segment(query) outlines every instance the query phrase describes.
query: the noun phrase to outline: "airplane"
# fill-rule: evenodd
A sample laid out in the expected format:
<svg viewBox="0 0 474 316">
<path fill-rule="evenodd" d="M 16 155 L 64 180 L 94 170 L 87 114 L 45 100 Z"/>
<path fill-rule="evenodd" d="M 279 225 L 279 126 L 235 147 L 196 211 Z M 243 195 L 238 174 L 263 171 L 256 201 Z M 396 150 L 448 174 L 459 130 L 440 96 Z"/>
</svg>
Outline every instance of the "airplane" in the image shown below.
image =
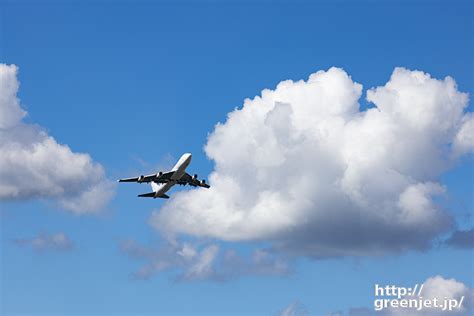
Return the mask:
<svg viewBox="0 0 474 316">
<path fill-rule="evenodd" d="M 147 175 L 147 176 L 142 175 L 138 177 L 122 179 L 118 180 L 118 182 L 127 182 L 150 183 L 152 188 L 153 192 L 138 195 L 138 197 L 163 198 L 168 200 L 169 196 L 165 194 L 169 189 L 176 184 L 183 185 L 189 185 L 195 187 L 211 188 L 210 187 L 203 178 L 203 180 L 197 180 L 198 175 L 191 176 L 185 171 L 191 161 L 192 156 L 191 153 L 184 153 L 181 157 L 171 171 L 163 173 L 161 171 L 156 174 Z"/>
</svg>

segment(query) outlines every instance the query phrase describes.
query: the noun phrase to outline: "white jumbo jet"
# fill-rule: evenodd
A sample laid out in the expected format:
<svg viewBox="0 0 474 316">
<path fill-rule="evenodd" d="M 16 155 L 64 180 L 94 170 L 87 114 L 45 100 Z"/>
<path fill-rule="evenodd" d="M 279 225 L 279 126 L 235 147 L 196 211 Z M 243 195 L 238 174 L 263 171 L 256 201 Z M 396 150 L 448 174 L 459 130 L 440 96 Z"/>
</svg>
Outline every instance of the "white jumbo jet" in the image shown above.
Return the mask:
<svg viewBox="0 0 474 316">
<path fill-rule="evenodd" d="M 196 186 L 208 188 L 210 187 L 205 180 L 198 180 L 196 174 L 192 176 L 185 172 L 186 168 L 190 164 L 192 156 L 191 153 L 184 153 L 171 171 L 165 173 L 161 172 L 154 174 L 145 176 L 143 175 L 133 178 L 120 179 L 118 182 L 124 182 L 151 183 L 151 185 L 153 192 L 139 195 L 137 197 L 141 197 L 164 198 L 168 200 L 169 196 L 165 194 L 170 188 L 176 184 L 185 185 Z"/>
</svg>

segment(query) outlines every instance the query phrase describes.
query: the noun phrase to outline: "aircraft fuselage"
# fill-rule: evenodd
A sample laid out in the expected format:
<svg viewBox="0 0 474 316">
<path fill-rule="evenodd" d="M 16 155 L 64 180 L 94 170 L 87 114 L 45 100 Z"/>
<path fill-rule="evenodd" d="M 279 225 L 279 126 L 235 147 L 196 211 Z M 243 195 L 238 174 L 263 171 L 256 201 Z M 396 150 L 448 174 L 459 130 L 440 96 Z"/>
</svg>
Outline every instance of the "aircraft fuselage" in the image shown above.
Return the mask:
<svg viewBox="0 0 474 316">
<path fill-rule="evenodd" d="M 159 172 L 154 174 L 144 175 L 129 178 L 119 179 L 118 182 L 150 183 L 154 192 L 139 194 L 138 197 L 157 198 L 162 198 L 167 199 L 170 197 L 166 193 L 170 188 L 176 184 L 187 185 L 194 187 L 209 188 L 211 186 L 206 183 L 205 179 L 199 180 L 197 174 L 191 175 L 186 172 L 186 169 L 191 162 L 192 155 L 189 153 L 185 153 L 180 158 L 173 168 L 167 172 Z"/>
<path fill-rule="evenodd" d="M 158 197 L 164 194 L 172 188 L 177 182 L 185 173 L 188 166 L 191 162 L 192 156 L 190 153 L 184 153 L 172 169 L 173 174 L 170 181 L 166 183 L 157 183 L 153 181 L 151 183 L 152 188 L 155 193 L 155 197 Z"/>
</svg>

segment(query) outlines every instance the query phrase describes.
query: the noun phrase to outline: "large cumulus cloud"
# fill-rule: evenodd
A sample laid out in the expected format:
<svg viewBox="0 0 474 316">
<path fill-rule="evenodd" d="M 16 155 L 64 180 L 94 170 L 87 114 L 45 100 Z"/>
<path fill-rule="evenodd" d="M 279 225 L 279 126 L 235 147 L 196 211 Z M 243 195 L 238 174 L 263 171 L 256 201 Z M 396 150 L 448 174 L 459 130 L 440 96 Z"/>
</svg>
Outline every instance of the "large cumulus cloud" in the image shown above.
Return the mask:
<svg viewBox="0 0 474 316">
<path fill-rule="evenodd" d="M 48 135 L 40 126 L 24 123 L 22 120 L 27 113 L 21 108 L 17 93 L 19 86 L 17 78 L 17 66 L 0 64 L 0 200 L 21 200 L 35 198 L 53 198 L 65 209 L 77 214 L 94 212 L 101 209 L 112 198 L 114 190 L 114 184 L 106 178 L 103 167 L 92 160 L 88 154 L 72 152 L 67 145 L 57 143 L 55 139 Z"/>
<path fill-rule="evenodd" d="M 150 222 L 157 229 L 167 234 L 187 234 L 213 237 L 225 240 L 270 240 L 275 247 L 315 257 L 378 254 L 409 249 L 422 249 L 428 247 L 432 239 L 452 228 L 453 218 L 435 202 L 448 189 L 438 182 L 439 176 L 453 164 L 458 157 L 473 150 L 472 132 L 473 116 L 465 111 L 468 101 L 468 95 L 458 91 L 455 81 L 450 77 L 438 80 L 423 72 L 396 68 L 386 85 L 367 90 L 367 99 L 375 106 L 363 111 L 358 107 L 363 87 L 352 80 L 348 74 L 337 67 L 311 74 L 307 81 L 283 81 L 273 90 L 264 89 L 259 97 L 245 100 L 243 107 L 230 112 L 226 122 L 217 124 L 205 147 L 206 155 L 215 162 L 215 168 L 210 177 L 211 189 L 198 189 L 177 193 L 160 210 L 153 213 Z"/>
</svg>

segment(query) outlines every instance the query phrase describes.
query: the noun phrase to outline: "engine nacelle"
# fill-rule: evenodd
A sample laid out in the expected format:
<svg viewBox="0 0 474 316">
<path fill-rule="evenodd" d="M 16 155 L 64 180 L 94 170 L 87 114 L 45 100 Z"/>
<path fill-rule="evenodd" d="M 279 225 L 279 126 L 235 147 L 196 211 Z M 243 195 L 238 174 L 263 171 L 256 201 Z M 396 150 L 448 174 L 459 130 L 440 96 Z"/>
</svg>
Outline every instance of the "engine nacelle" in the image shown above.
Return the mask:
<svg viewBox="0 0 474 316">
<path fill-rule="evenodd" d="M 202 179 L 204 180 L 201 180 L 202 185 L 203 184 L 206 184 L 206 180 Z"/>
<path fill-rule="evenodd" d="M 197 179 L 198 175 L 196 174 L 194 174 L 193 178 L 194 180 Z"/>
<path fill-rule="evenodd" d="M 143 182 L 144 178 L 144 177 L 142 174 L 140 177 L 139 175 L 137 182 L 139 183 Z"/>
<path fill-rule="evenodd" d="M 158 177 L 158 178 L 162 176 L 163 175 L 163 171 L 162 173 L 161 171 L 157 173 L 156 177 Z"/>
</svg>

